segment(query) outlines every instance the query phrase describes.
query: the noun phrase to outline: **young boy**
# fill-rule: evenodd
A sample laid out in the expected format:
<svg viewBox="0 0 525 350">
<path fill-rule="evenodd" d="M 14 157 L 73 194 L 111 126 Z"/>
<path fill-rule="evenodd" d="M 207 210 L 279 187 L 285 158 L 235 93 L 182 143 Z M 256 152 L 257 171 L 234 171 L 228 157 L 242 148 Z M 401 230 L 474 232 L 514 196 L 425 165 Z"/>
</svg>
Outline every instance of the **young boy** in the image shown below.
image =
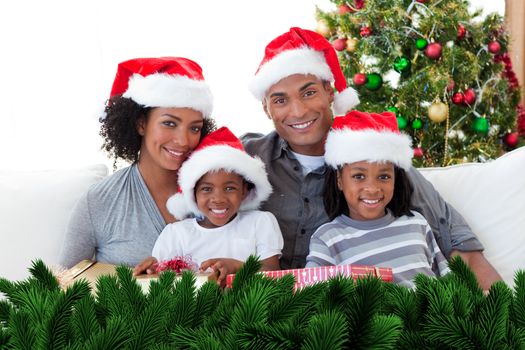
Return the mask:
<svg viewBox="0 0 525 350">
<path fill-rule="evenodd" d="M 152 252 L 153 258 L 146 259 L 135 268 L 135 273 L 145 271 L 153 273 L 153 265 L 164 260 L 188 256 L 203 270 L 210 268 L 215 272 L 212 276 L 217 278 L 218 284 L 223 284 L 227 275 L 237 272 L 249 255 L 258 255 L 262 262 L 262 270 L 279 270 L 279 259 L 283 245 L 283 239 L 276 219 L 272 213 L 256 210 L 261 202 L 267 199 L 271 192 L 271 186 L 268 181 L 264 162 L 245 153 L 240 141 L 227 128 L 223 127 L 206 136 L 189 158 L 181 167 L 178 180 L 180 191 L 169 199 L 167 205 L 169 211 L 180 221 L 167 225 L 158 237 Z M 185 219 L 189 214 L 195 217 Z"/>
</svg>

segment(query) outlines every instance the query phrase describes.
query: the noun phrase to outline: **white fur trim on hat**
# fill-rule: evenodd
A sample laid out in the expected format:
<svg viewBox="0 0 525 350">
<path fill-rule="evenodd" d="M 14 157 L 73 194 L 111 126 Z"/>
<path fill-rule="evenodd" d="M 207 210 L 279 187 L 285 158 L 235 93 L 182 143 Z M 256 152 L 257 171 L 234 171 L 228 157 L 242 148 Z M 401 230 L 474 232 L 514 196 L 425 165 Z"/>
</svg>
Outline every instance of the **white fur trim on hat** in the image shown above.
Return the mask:
<svg viewBox="0 0 525 350">
<path fill-rule="evenodd" d="M 258 158 L 252 157 L 243 151 L 226 145 L 218 145 L 204 148 L 192 154 L 189 159 L 185 161 L 179 171 L 178 180 L 182 193 L 177 193 L 168 200 L 167 205 L 168 210 L 179 220 L 184 218 L 190 214 L 198 216 L 203 216 L 198 208 L 194 194 L 194 189 L 197 182 L 201 177 L 209 171 L 223 169 L 230 172 L 234 172 L 242 176 L 245 180 L 254 184 L 255 188 L 251 189 L 241 205 L 239 210 L 250 210 L 257 209 L 261 203 L 267 199 L 272 192 L 272 188 L 268 180 L 264 163 Z"/>
<path fill-rule="evenodd" d="M 379 132 L 376 130 L 363 130 L 355 131 L 347 129 L 331 130 L 326 140 L 325 151 L 325 162 L 335 169 L 339 166 L 361 161 L 382 162 L 389 161 L 406 170 L 411 167 L 412 161 L 413 151 L 411 147 L 411 140 L 408 135 L 385 131 Z"/>
<path fill-rule="evenodd" d="M 335 115 L 344 115 L 347 113 L 360 103 L 359 97 L 357 91 L 350 87 L 348 87 L 341 92 L 336 94 L 334 98 L 333 109 Z"/>
<path fill-rule="evenodd" d="M 325 81 L 333 82 L 334 78 L 322 52 L 305 47 L 298 49 L 286 50 L 261 66 L 259 70 L 249 85 L 249 89 L 258 100 L 262 101 L 268 89 L 282 79 L 294 74 L 311 74 Z"/>
<path fill-rule="evenodd" d="M 203 81 L 191 79 L 185 76 L 179 75 L 173 75 L 162 73 L 158 73 L 149 75 L 145 77 L 139 74 L 133 74 L 129 81 L 127 90 L 122 97 L 130 98 L 136 102 L 147 107 L 166 107 L 191 108 L 202 113 L 204 118 L 210 117 L 213 107 L 213 96 L 207 84 Z"/>
</svg>

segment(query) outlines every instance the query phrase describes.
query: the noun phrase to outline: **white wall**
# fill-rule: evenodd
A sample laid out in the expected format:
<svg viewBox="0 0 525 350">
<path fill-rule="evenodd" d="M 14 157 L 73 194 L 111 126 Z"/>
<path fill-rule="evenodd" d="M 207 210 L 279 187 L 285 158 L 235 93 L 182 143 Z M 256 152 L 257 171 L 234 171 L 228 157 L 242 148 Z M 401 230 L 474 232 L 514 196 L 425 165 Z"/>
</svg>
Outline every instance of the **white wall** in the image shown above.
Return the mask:
<svg viewBox="0 0 525 350">
<path fill-rule="evenodd" d="M 186 56 L 200 63 L 215 95 L 215 117 L 220 125 L 227 125 L 237 134 L 249 131 L 267 132 L 273 127 L 263 113 L 259 103 L 248 92 L 246 87 L 261 60 L 266 42 L 293 26 L 315 29 L 315 5 L 327 9 L 335 7 L 327 0 L 199 1 L 161 0 L 107 0 L 77 1 L 55 0 L 0 1 L 0 33 L 1 43 L 0 68 L 2 72 L 0 80 L 0 168 L 36 169 L 66 167 L 102 162 L 110 163 L 100 150 L 97 115 L 109 93 L 118 62 L 134 57 L 159 56 L 163 55 Z M 503 12 L 503 0 L 498 2 L 477 0 L 471 2 L 475 7 L 483 6 L 486 10 Z"/>
</svg>

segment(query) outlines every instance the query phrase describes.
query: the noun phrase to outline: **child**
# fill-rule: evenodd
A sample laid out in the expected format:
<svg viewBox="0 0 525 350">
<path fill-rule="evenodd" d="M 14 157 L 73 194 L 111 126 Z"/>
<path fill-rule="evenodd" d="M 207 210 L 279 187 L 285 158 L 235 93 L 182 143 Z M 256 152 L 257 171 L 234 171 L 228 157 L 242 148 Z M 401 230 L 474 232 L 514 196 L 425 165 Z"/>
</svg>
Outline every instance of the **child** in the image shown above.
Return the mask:
<svg viewBox="0 0 525 350">
<path fill-rule="evenodd" d="M 212 269 L 219 284 L 223 284 L 227 274 L 237 272 L 249 255 L 258 255 L 262 262 L 262 270 L 279 270 L 279 258 L 284 242 L 276 219 L 271 213 L 256 210 L 261 202 L 267 199 L 271 191 L 264 165 L 260 159 L 250 157 L 244 150 L 239 140 L 227 128 L 223 127 L 207 135 L 180 168 L 179 179 L 180 192 L 171 197 L 167 204 L 168 210 L 178 219 L 184 219 L 166 226 L 157 239 L 152 252 L 153 257 L 145 260 L 134 269 L 136 274 L 145 270 L 149 273 L 153 273 L 152 264 L 177 257 L 191 256 L 192 261 L 198 264 L 201 270 Z M 190 213 L 196 217 L 185 219 Z"/>
<path fill-rule="evenodd" d="M 326 211 L 332 221 L 319 227 L 311 238 L 309 254 L 307 258 L 307 267 L 350 264 L 389 267 L 393 268 L 394 282 L 410 287 L 414 287 L 413 278 L 418 272 L 433 276 L 440 276 L 448 272 L 448 265 L 434 238 L 429 225 L 422 215 L 409 209 L 412 190 L 405 171 L 410 168 L 413 153 L 409 137 L 399 132 L 395 115 L 389 112 L 374 114 L 353 111 L 342 117 L 336 117 L 326 140 L 325 161 L 331 168 L 331 175 L 326 179 L 324 198 Z"/>
</svg>

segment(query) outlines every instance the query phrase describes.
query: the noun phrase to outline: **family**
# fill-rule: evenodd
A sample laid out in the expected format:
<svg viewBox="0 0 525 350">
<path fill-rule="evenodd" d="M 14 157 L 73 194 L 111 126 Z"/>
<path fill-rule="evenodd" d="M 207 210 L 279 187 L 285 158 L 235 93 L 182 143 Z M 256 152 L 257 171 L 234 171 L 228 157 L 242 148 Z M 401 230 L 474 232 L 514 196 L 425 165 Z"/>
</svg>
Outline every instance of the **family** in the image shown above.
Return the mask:
<svg viewBox="0 0 525 350">
<path fill-rule="evenodd" d="M 335 51 L 330 42 L 316 32 L 295 27 L 270 41 L 249 88 L 276 129 L 267 135 L 251 133 L 237 137 L 226 127 L 217 128 L 212 118 L 213 98 L 199 65 L 190 59 L 178 57 L 138 58 L 120 63 L 104 113 L 100 120 L 103 149 L 114 158 L 132 163 L 91 187 L 77 203 L 69 224 L 60 259 L 63 266 L 70 267 L 86 258 L 134 267 L 134 274 L 151 273 L 160 261 L 188 255 L 204 270 L 212 270 L 218 283 L 224 284 L 226 275 L 237 271 L 249 255 L 259 255 L 263 270 L 271 270 L 345 264 L 360 264 L 392 267 L 395 282 L 409 286 L 417 272 L 438 277 L 448 272 L 447 259 L 459 255 L 475 273 L 481 288 L 486 289 L 501 277 L 484 257 L 482 245 L 460 214 L 448 204 L 411 164 L 412 150 L 409 137 L 399 132 L 395 115 L 389 112 L 369 113 L 353 109 L 360 103 L 356 91 L 347 85 Z"/>
</svg>

